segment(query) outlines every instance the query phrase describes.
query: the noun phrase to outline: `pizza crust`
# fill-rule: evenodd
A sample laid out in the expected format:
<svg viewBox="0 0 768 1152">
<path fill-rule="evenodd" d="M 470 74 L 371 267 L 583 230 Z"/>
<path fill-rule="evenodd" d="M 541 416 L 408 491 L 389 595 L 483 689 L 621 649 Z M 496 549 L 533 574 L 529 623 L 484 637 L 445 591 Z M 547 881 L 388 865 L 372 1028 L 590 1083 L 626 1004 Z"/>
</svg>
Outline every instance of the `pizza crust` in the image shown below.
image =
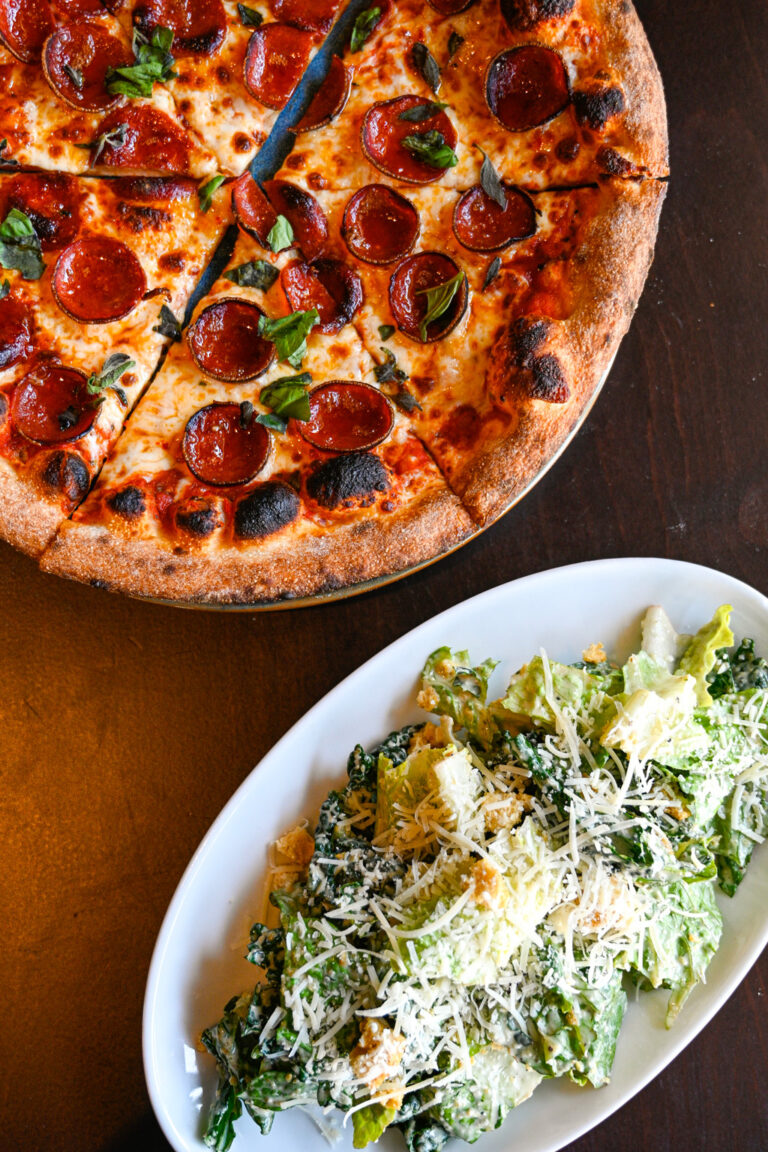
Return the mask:
<svg viewBox="0 0 768 1152">
<path fill-rule="evenodd" d="M 636 308 L 651 263 L 661 207 L 666 194 L 667 184 L 656 181 L 619 185 L 609 207 L 592 220 L 573 262 L 574 270 L 570 285 L 576 299 L 575 308 L 552 338 L 564 348 L 564 358 L 572 364 L 571 396 L 565 405 L 531 399 L 518 406 L 519 421 L 513 433 L 476 455 L 462 472 L 455 487 L 476 522 L 485 527 L 518 501 L 558 454 L 585 415 L 607 373 Z"/>
<path fill-rule="evenodd" d="M 323 595 L 420 566 L 462 544 L 473 533 L 473 522 L 449 489 L 435 485 L 393 514 L 356 523 L 336 523 L 331 530 L 294 536 L 282 533 L 242 547 L 229 546 L 206 553 L 179 555 L 169 540 L 121 538 L 101 527 L 68 521 L 41 559 L 42 570 L 131 595 L 176 601 L 252 605 Z"/>
<path fill-rule="evenodd" d="M 42 499 L 37 485 L 30 483 L 28 477 L 16 474 L 4 461 L 0 460 L 0 537 L 19 550 L 33 557 L 38 557 L 52 540 L 62 520 L 62 509 L 54 503 Z"/>
<path fill-rule="evenodd" d="M 668 139 L 666 105 L 662 79 L 645 31 L 631 0 L 592 0 L 596 20 L 601 24 L 606 52 L 620 77 L 625 99 L 625 122 L 635 148 L 642 158 L 647 173 L 657 179 L 669 175 Z"/>
</svg>

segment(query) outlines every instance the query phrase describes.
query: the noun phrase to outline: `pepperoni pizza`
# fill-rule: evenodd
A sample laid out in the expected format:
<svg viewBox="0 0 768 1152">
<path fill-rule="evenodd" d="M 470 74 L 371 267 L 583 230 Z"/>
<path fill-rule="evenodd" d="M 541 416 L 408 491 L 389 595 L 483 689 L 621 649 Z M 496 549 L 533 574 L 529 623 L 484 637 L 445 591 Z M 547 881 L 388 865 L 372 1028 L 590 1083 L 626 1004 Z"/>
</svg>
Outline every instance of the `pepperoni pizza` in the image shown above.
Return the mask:
<svg viewBox="0 0 768 1152">
<path fill-rule="evenodd" d="M 650 49 L 629 0 L 377 0 L 340 18 L 346 53 L 325 59 L 326 75 L 294 128 L 293 146 L 273 178 L 256 182 L 248 166 L 337 18 L 341 0 L 270 0 L 269 10 L 217 0 L 0 0 L 3 84 L 0 99 L 0 263 L 5 271 L 0 290 L 0 535 L 37 556 L 46 570 L 129 593 L 172 600 L 256 604 L 326 594 L 408 570 L 456 547 L 518 500 L 562 448 L 597 393 L 633 313 L 649 266 L 668 172 L 663 92 Z M 230 244 L 194 298 L 192 292 L 228 224 Z"/>
</svg>

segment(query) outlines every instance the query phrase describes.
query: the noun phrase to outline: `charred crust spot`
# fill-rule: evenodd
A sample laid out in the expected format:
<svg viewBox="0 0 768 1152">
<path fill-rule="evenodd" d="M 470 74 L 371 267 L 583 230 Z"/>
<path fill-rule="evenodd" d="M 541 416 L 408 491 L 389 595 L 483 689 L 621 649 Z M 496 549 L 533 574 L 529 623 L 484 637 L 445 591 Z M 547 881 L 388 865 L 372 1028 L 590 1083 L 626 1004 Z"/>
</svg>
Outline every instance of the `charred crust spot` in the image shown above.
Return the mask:
<svg viewBox="0 0 768 1152">
<path fill-rule="evenodd" d="M 257 488 L 239 502 L 235 510 L 234 525 L 235 534 L 244 539 L 260 539 L 274 534 L 295 520 L 300 511 L 301 501 L 293 488 L 281 481 L 268 481 Z"/>
<path fill-rule="evenodd" d="M 160 230 L 164 224 L 170 223 L 171 217 L 169 213 L 152 206 L 131 204 L 122 201 L 117 204 L 117 213 L 129 230 L 138 235 L 142 233 L 149 228 L 156 231 Z"/>
<path fill-rule="evenodd" d="M 375 493 L 388 491 L 390 486 L 385 467 L 379 458 L 370 452 L 354 452 L 331 458 L 316 467 L 307 480 L 307 492 L 321 506 L 332 509 L 342 506 L 350 507 L 355 503 L 370 504 L 375 497 Z"/>
<path fill-rule="evenodd" d="M 601 170 L 605 175 L 617 177 L 625 177 L 636 175 L 636 170 L 632 163 L 613 149 L 609 148 L 603 148 L 598 151 L 597 160 Z"/>
<path fill-rule="evenodd" d="M 233 138 L 232 144 L 235 151 L 241 153 L 246 153 L 250 151 L 253 145 L 250 137 L 241 133 L 237 133 Z"/>
<path fill-rule="evenodd" d="M 570 390 L 558 358 L 550 353 L 533 358 L 530 365 L 531 375 L 531 385 L 529 391 L 532 398 L 551 403 L 561 404 L 566 402 L 570 395 Z"/>
<path fill-rule="evenodd" d="M 56 451 L 49 458 L 42 473 L 43 484 L 64 496 L 73 504 L 77 503 L 83 499 L 88 490 L 90 482 L 90 472 L 81 457 L 72 452 Z"/>
<path fill-rule="evenodd" d="M 162 571 L 164 575 L 173 575 L 177 570 L 177 565 L 171 562 L 169 562 L 163 566 Z"/>
<path fill-rule="evenodd" d="M 529 31 L 546 20 L 562 18 L 568 15 L 574 8 L 575 0 L 502 0 L 502 10 L 505 20 L 512 31 Z"/>
<path fill-rule="evenodd" d="M 610 118 L 623 112 L 625 108 L 625 102 L 622 90 L 616 86 L 598 88 L 594 90 L 575 90 L 572 95 L 573 104 L 577 119 L 581 125 L 594 130 L 601 130 Z"/>
<path fill-rule="evenodd" d="M 510 330 L 512 353 L 517 366 L 525 368 L 530 367 L 533 355 L 545 340 L 548 334 L 550 326 L 546 320 L 537 320 L 525 317 L 521 317 L 511 325 Z"/>
<path fill-rule="evenodd" d="M 201 539 L 210 536 L 218 526 L 220 522 L 216 507 L 207 502 L 202 502 L 179 508 L 176 513 L 176 525 L 182 530 Z"/>
<path fill-rule="evenodd" d="M 129 486 L 113 494 L 107 502 L 114 512 L 127 520 L 135 520 L 142 516 L 146 507 L 144 495 L 140 489 L 134 486 Z"/>
</svg>

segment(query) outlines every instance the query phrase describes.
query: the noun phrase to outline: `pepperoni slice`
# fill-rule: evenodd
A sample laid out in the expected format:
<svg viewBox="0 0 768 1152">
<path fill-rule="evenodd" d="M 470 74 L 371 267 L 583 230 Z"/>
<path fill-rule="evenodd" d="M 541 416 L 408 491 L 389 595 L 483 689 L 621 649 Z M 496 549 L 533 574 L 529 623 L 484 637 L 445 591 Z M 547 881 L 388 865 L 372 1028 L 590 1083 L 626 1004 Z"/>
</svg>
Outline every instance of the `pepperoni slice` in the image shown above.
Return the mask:
<svg viewBox="0 0 768 1152">
<path fill-rule="evenodd" d="M 457 138 L 455 128 L 443 110 L 438 110 L 426 119 L 416 122 L 400 119 L 402 113 L 426 102 L 424 98 L 410 94 L 374 104 L 365 115 L 361 130 L 361 145 L 364 153 L 370 162 L 390 177 L 412 183 L 425 184 L 439 179 L 445 170 L 430 165 L 410 152 L 403 144 L 405 137 L 435 131 L 441 134 L 448 147 L 455 149 Z"/>
<path fill-rule="evenodd" d="M 278 23 L 271 23 L 256 29 L 250 39 L 246 55 L 244 77 L 246 86 L 251 94 L 266 107 L 276 110 L 282 109 L 288 101 L 306 68 L 315 39 L 311 33 Z"/>
<path fill-rule="evenodd" d="M 0 37 L 8 49 L 20 60 L 27 63 L 39 60 L 44 43 L 54 29 L 53 21 L 48 0 L 0 0 Z"/>
<path fill-rule="evenodd" d="M 131 55 L 119 40 L 99 25 L 83 22 L 61 27 L 47 40 L 43 52 L 43 68 L 50 87 L 71 106 L 84 110 L 96 110 L 108 108 L 115 104 L 120 97 L 107 92 L 106 77 L 109 68 L 124 66 L 131 62 Z"/>
<path fill-rule="evenodd" d="M 486 99 L 491 112 L 508 131 L 524 131 L 543 124 L 561 112 L 570 103 L 570 92 L 567 72 L 562 58 L 556 51 L 540 45 L 530 44 L 506 50 L 500 53 L 490 62 L 486 76 Z"/>
<path fill-rule="evenodd" d="M 172 50 L 174 57 L 187 56 L 210 56 L 219 49 L 226 36 L 227 28 L 227 19 L 221 0 L 143 0 L 134 8 L 133 21 L 145 35 L 149 36 L 156 27 L 170 28 L 174 34 Z"/>
<path fill-rule="evenodd" d="M 49 251 L 63 247 L 73 241 L 79 232 L 81 190 L 74 177 L 63 173 L 50 174 L 38 173 L 18 173 L 9 180 L 2 190 L 3 217 L 11 208 L 17 208 L 28 216 L 40 240 L 43 251 Z"/>
<path fill-rule="evenodd" d="M 12 419 L 19 432 L 33 442 L 45 444 L 73 441 L 83 436 L 93 425 L 98 409 L 87 389 L 87 377 L 79 371 L 58 365 L 42 363 L 33 368 L 19 383 L 14 392 L 11 408 Z"/>
<path fill-rule="evenodd" d="M 189 141 L 182 128 L 165 113 L 149 104 L 133 104 L 117 108 L 99 124 L 90 163 L 94 166 L 134 169 L 141 172 L 149 170 L 184 172 L 189 171 L 190 157 Z"/>
<path fill-rule="evenodd" d="M 141 264 L 131 249 L 122 242 L 109 237 L 94 235 L 80 238 L 68 246 L 59 256 L 53 272 L 51 284 L 53 293 L 60 308 L 71 317 L 84 323 L 106 323 L 120 319 L 128 314 L 139 304 L 147 289 L 146 277 Z"/>
<path fill-rule="evenodd" d="M 310 420 L 299 424 L 299 430 L 303 438 L 316 447 L 325 451 L 344 453 L 369 449 L 382 442 L 391 432 L 394 422 L 394 411 L 388 398 L 371 385 L 358 382 L 333 381 L 315 388 L 310 396 Z"/>
<path fill-rule="evenodd" d="M 238 223 L 243 230 L 255 236 L 263 247 L 267 247 L 267 237 L 276 221 L 277 213 L 250 172 L 246 170 L 235 182 L 232 187 L 232 207 Z"/>
<path fill-rule="evenodd" d="M 320 320 L 314 331 L 328 334 L 337 332 L 352 320 L 362 304 L 363 294 L 361 278 L 356 271 L 339 259 L 321 258 L 309 263 L 296 261 L 282 269 L 281 283 L 286 296 L 293 311 L 306 311 L 316 307 Z"/>
<path fill-rule="evenodd" d="M 9 368 L 28 358 L 33 350 L 33 323 L 31 310 L 29 305 L 9 294 L 0 301 L 0 369 Z"/>
<path fill-rule="evenodd" d="M 262 470 L 268 459 L 271 440 L 268 430 L 261 424 L 252 419 L 248 423 L 244 420 L 240 405 L 236 403 L 213 403 L 197 411 L 190 419 L 185 428 L 182 447 L 185 462 L 195 477 L 203 483 L 215 486 L 236 486 L 248 483 Z"/>
<path fill-rule="evenodd" d="M 325 214 L 316 199 L 308 192 L 286 181 L 270 180 L 265 182 L 262 189 L 247 171 L 233 185 L 233 208 L 239 224 L 246 231 L 256 236 L 263 247 L 268 247 L 268 236 L 279 214 L 285 216 L 291 225 L 296 242 L 307 259 L 313 259 L 320 255 L 324 248 L 328 237 L 328 224 Z"/>
<path fill-rule="evenodd" d="M 292 129 L 297 134 L 311 131 L 328 123 L 342 111 L 346 104 L 350 94 L 352 79 L 352 70 L 346 67 L 339 57 L 333 56 L 326 76 L 312 98 L 308 107 L 302 118 Z"/>
<path fill-rule="evenodd" d="M 202 311 L 188 333 L 188 343 L 193 358 L 202 371 L 216 379 L 228 382 L 238 382 L 252 379 L 264 372 L 274 358 L 275 350 L 273 343 L 262 338 L 258 333 L 259 321 L 263 314 L 260 308 L 247 300 L 231 297 L 214 302 Z"/>
<path fill-rule="evenodd" d="M 327 32 L 330 28 L 337 11 L 340 6 L 340 0 L 270 0 L 269 7 L 276 20 L 309 31 Z"/>
<path fill-rule="evenodd" d="M 429 4 L 439 13 L 444 16 L 455 15 L 465 10 L 473 4 L 475 0 L 428 0 Z"/>
<path fill-rule="evenodd" d="M 429 309 L 427 292 L 452 279 L 461 271 L 450 257 L 438 252 L 420 252 L 402 261 L 391 277 L 389 291 L 390 306 L 399 329 L 410 338 L 422 342 L 420 326 Z M 465 276 L 445 312 L 427 325 L 426 342 L 432 342 L 445 336 L 454 328 L 466 310 L 468 299 L 468 290 Z"/>
<path fill-rule="evenodd" d="M 286 181 L 268 180 L 263 185 L 264 190 L 276 213 L 283 215 L 287 218 L 292 227 L 296 241 L 306 259 L 313 260 L 322 253 L 328 238 L 328 223 L 324 212 L 317 200 L 307 191 Z"/>
<path fill-rule="evenodd" d="M 384 184 L 370 184 L 361 189 L 352 196 L 345 208 L 341 231 L 347 246 L 354 256 L 365 262 L 375 264 L 387 264 L 403 257 L 411 250 L 418 236 L 420 226 L 418 211 L 409 200 Z"/>
<path fill-rule="evenodd" d="M 506 206 L 503 210 L 484 190 L 481 185 L 475 185 L 461 196 L 456 205 L 453 216 L 453 230 L 460 243 L 470 250 L 484 252 L 502 249 L 514 241 L 530 237 L 536 232 L 536 210 L 530 197 L 520 190 L 505 183 Z"/>
</svg>

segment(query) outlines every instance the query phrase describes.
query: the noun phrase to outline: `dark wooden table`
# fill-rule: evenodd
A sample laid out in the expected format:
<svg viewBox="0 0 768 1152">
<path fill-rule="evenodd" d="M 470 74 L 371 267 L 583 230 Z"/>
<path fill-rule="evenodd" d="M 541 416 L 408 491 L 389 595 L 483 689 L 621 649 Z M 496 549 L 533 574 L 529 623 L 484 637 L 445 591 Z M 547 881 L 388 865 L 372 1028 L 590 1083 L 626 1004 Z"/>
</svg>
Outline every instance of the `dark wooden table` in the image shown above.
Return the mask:
<svg viewBox="0 0 768 1152">
<path fill-rule="evenodd" d="M 768 323 L 768 8 L 764 0 L 641 1 L 639 6 L 665 79 L 669 104 L 673 176 L 652 272 L 637 314 L 598 405 L 568 452 L 525 501 L 482 537 L 437 566 L 362 598 L 311 609 L 252 615 L 185 612 L 137 603 L 44 576 L 25 558 L 0 545 L 2 773 L 0 792 L 0 1004 L 0 1147 L 28 1152 L 168 1149 L 150 1110 L 143 1079 L 140 1040 L 142 997 L 152 947 L 168 901 L 195 846 L 226 799 L 277 738 L 331 687 L 388 642 L 435 613 L 488 587 L 537 570 L 591 558 L 636 554 L 677 557 L 720 568 L 768 592 Z M 768 1148 L 768 959 L 766 954 L 715 1020 L 670 1068 L 612 1119 L 571 1147 L 572 1151 L 755 1152 Z"/>
</svg>

